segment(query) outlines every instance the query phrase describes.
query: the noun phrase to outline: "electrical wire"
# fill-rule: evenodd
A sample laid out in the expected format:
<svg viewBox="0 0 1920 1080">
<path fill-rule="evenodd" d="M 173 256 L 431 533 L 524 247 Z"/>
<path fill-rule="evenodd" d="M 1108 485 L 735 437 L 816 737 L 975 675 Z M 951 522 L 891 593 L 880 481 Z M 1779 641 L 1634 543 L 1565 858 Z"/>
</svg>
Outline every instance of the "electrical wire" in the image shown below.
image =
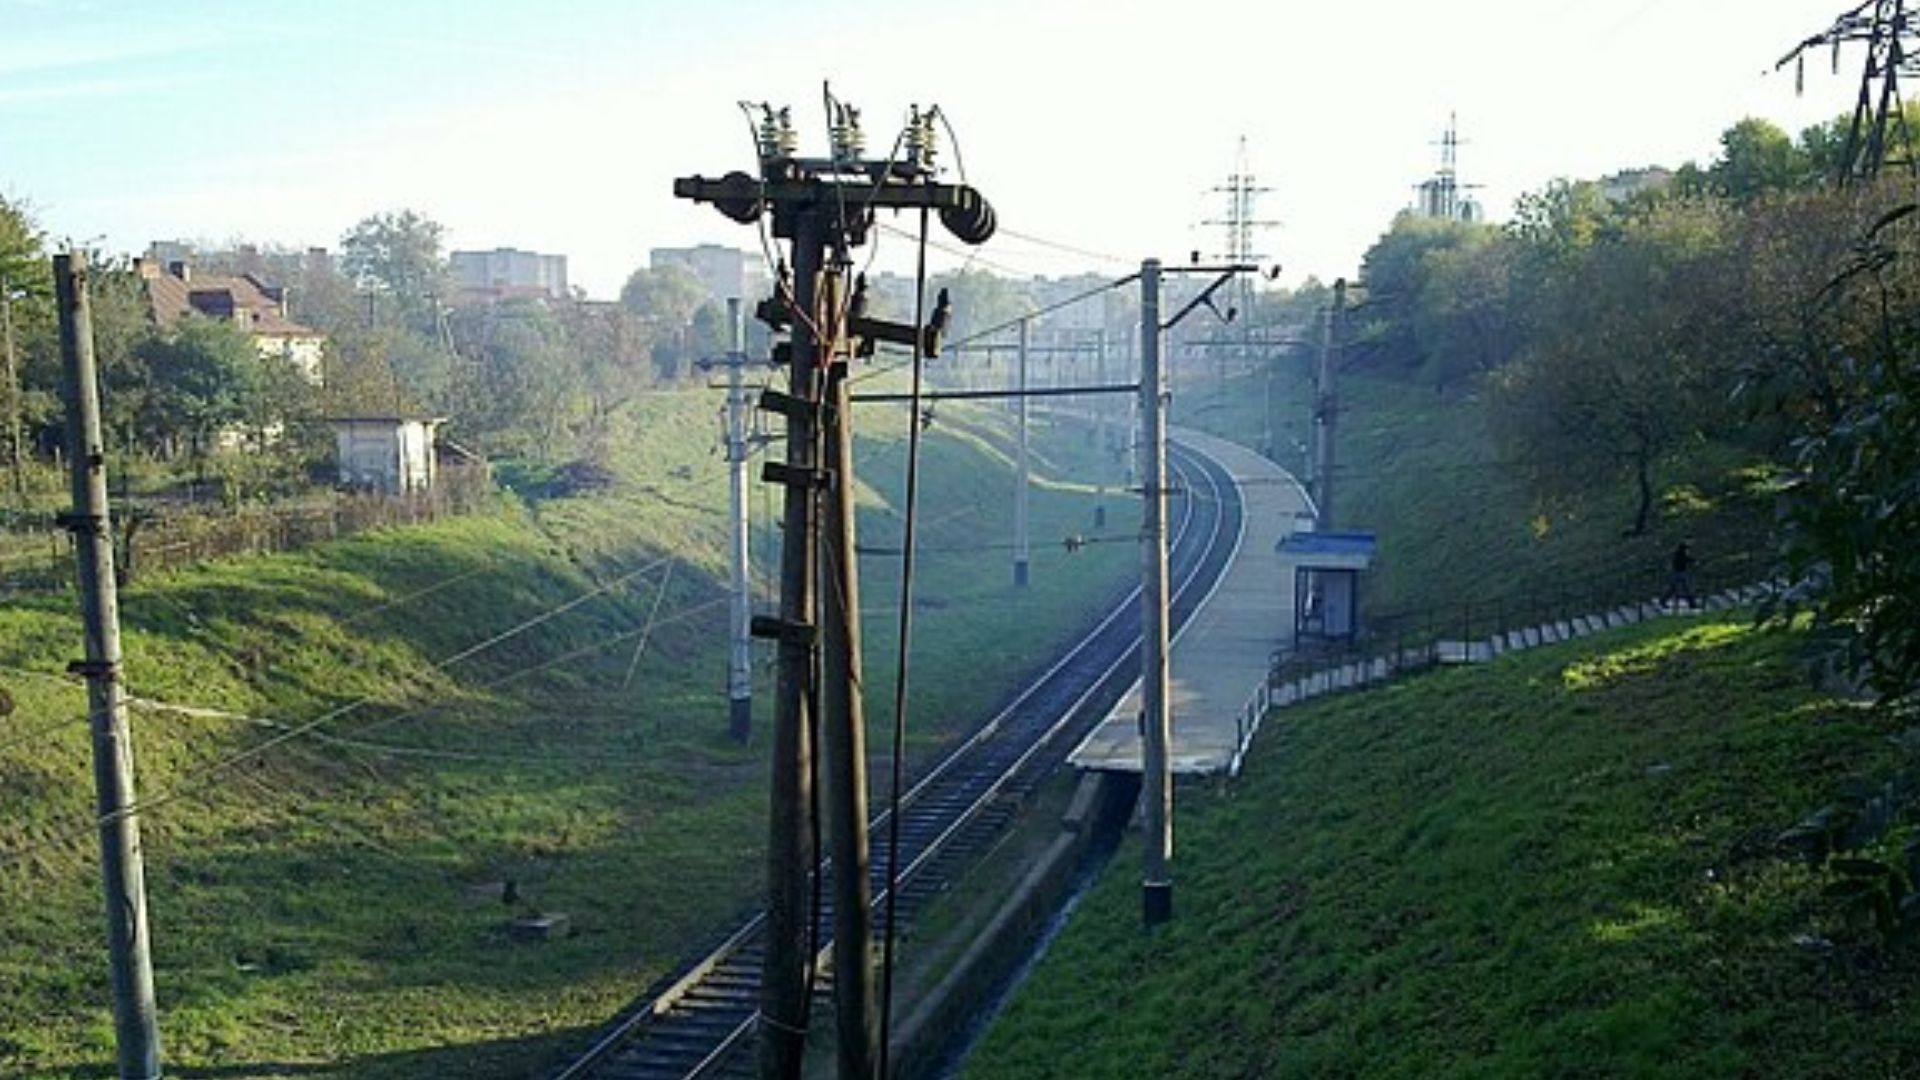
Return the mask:
<svg viewBox="0 0 1920 1080">
<path fill-rule="evenodd" d="M 386 743 L 322 732 L 311 732 L 307 738 L 336 747 L 391 756 L 467 761 L 489 761 L 528 764 L 563 764 L 571 767 L 584 763 L 632 764 L 644 763 L 647 759 L 630 756 L 611 756 L 604 753 L 582 754 L 508 754 Z M 128 706 L 148 711 L 205 719 L 214 719 L 285 730 L 293 725 L 277 719 L 218 709 L 167 702 L 130 696 Z"/>
<path fill-rule="evenodd" d="M 757 232 L 770 279 L 778 283 L 780 276 L 780 266 L 785 264 L 783 260 L 776 259 L 773 246 L 770 240 L 763 214 L 756 217 Z M 752 114 L 755 103 L 740 99 L 737 104 L 749 129 L 750 143 L 756 163 L 760 160 L 761 150 L 758 129 L 755 125 Z M 763 169 L 759 175 L 759 194 L 763 204 L 765 196 L 765 180 Z M 769 108 L 764 102 L 759 107 Z"/>
<path fill-rule="evenodd" d="M 956 166 L 961 184 L 965 185 L 967 181 L 967 175 L 964 163 L 964 158 L 959 140 L 942 106 L 936 104 L 931 106 L 931 110 L 946 131 L 950 142 L 953 147 Z"/>
<path fill-rule="evenodd" d="M 813 649 L 804 690 L 806 701 L 809 793 L 808 808 L 811 856 L 811 870 L 809 894 L 808 945 L 804 966 L 803 993 L 799 1028 L 803 1034 L 810 1026 L 813 1001 L 816 995 L 818 976 L 818 961 L 823 939 L 822 921 L 824 874 L 824 857 L 821 839 L 821 746 L 822 738 L 820 656 L 817 644 Z M 815 611 L 808 613 L 815 625 L 820 625 L 819 598 L 816 592 Z"/>
<path fill-rule="evenodd" d="M 372 699 L 362 698 L 331 710 L 305 723 L 270 722 L 282 729 L 280 734 L 206 767 L 157 796 L 146 798 L 111 814 L 100 815 L 75 828 L 59 832 L 33 844 L 0 853 L 0 869 L 20 863 L 32 854 L 70 841 L 112 821 L 157 810 L 178 800 L 202 795 L 205 782 L 296 738 L 312 738 L 322 726 L 368 703 Z M 643 632 L 637 628 L 537 664 L 527 666 L 478 686 L 478 690 L 489 690 L 618 644 Z M 419 756 L 439 750 L 354 739 L 356 749 L 405 756 Z M 731 601 L 723 595 L 656 621 L 654 628 L 686 620 Z M 444 707 L 436 704 L 416 707 L 363 730 L 369 733 Z M 201 715 L 214 716 L 222 711 L 170 704 L 166 708 L 174 713 L 196 708 Z M 151 706 L 157 703 L 130 697 L 129 705 Z M 237 718 L 252 720 L 262 719 L 233 715 Z"/>
<path fill-rule="evenodd" d="M 879 1039 L 879 1079 L 889 1078 L 889 1053 L 895 961 L 896 923 L 899 871 L 901 803 L 904 784 L 904 752 L 909 696 L 914 569 L 918 518 L 918 486 L 922 439 L 921 406 L 924 360 L 922 348 L 913 349 L 903 532 L 893 730 L 891 739 L 887 853 L 887 889 L 884 908 L 886 924 L 882 952 L 883 977 Z M 926 276 L 926 244 L 929 221 L 928 210 L 920 211 L 913 326 L 923 325 Z"/>
<path fill-rule="evenodd" d="M 493 567 L 481 566 L 441 580 L 433 584 L 357 612 L 342 621 L 342 625 L 350 625 L 370 616 L 413 602 L 460 582 L 491 571 Z"/>
<path fill-rule="evenodd" d="M 372 696 L 362 696 L 327 710 L 308 721 L 287 726 L 279 733 L 197 770 L 166 791 L 94 818 L 86 827 L 93 828 L 159 808 L 191 794 L 204 783 L 293 740 L 306 736 L 373 703 Z M 620 576 L 554 608 L 548 610 L 432 665 L 435 670 L 470 658 L 484 649 L 493 647 L 555 617 L 562 610 L 569 609 L 667 561 L 661 559 Z M 545 662 L 521 669 L 482 685 L 479 689 L 490 689 L 560 663 L 609 646 L 641 632 L 637 630 L 612 637 Z M 34 850 L 79 834 L 82 830 L 74 830 L 43 843 L 0 854 L 0 867 L 16 863 Z M 427 711 L 431 706 L 421 706 L 379 724 L 384 728 L 406 717 Z M 702 606 L 711 607 L 728 601 L 723 596 Z"/>
<path fill-rule="evenodd" d="M 1035 245 L 1108 263 L 1131 266 L 1137 265 L 1137 261 L 1045 238 L 1015 230 L 1001 224 L 996 227 L 996 235 L 1003 235 Z"/>
<path fill-rule="evenodd" d="M 786 265 L 785 260 L 775 257 L 776 242 L 770 241 L 764 213 L 756 215 L 755 223 L 768 273 L 775 286 L 776 300 L 783 294 L 788 309 L 794 318 L 807 327 L 818 337 L 818 329 L 813 320 L 812 313 L 800 310 L 790 288 L 782 290 L 783 269 Z M 742 100 L 736 103 L 747 122 L 755 161 L 759 162 L 761 150 L 758 132 L 753 120 L 751 111 L 757 104 Z M 764 205 L 766 200 L 766 181 L 764 169 L 759 169 L 757 182 L 760 202 Z M 766 103 L 758 103 L 764 109 L 770 108 Z"/>
<path fill-rule="evenodd" d="M 0 673 L 23 676 L 78 689 L 83 685 L 73 675 L 0 664 Z"/>
<path fill-rule="evenodd" d="M 91 721 L 94 714 L 89 711 L 77 716 L 65 716 L 58 720 L 22 732 L 16 733 L 12 737 L 0 742 L 0 753 L 4 753 L 17 747 L 37 742 L 49 735 Z"/>
<path fill-rule="evenodd" d="M 642 625 L 538 663 L 524 666 L 476 686 L 476 691 L 491 691 L 555 667 L 607 649 L 647 632 L 647 626 Z M 696 604 L 653 622 L 653 628 L 684 622 L 730 601 L 730 597 L 722 596 Z M 389 728 L 402 721 L 430 713 L 445 706 L 424 705 L 374 723 L 360 730 L 361 735 Z"/>
<path fill-rule="evenodd" d="M 672 580 L 673 572 L 678 564 L 678 559 L 670 559 L 654 596 L 647 619 L 625 672 L 621 685 L 623 691 L 629 688 L 640 660 L 647 647 L 655 621 Z M 656 720 L 656 731 L 659 724 Z"/>
<path fill-rule="evenodd" d="M 947 344 L 944 348 L 953 350 L 1016 327 L 1022 322 L 1041 317 L 1091 298 L 1130 284 L 1139 279 L 1138 272 L 1120 277 L 1046 305 L 1016 318 L 976 332 L 966 337 Z"/>
<path fill-rule="evenodd" d="M 944 253 L 965 259 L 966 263 L 956 272 L 962 272 L 975 262 L 1009 276 L 1019 278 L 1030 278 L 1036 276 L 1035 272 L 1022 270 L 980 256 L 981 246 L 966 250 L 929 239 L 926 246 Z M 875 228 L 909 240 L 917 240 L 915 234 L 884 221 L 875 220 Z"/>
<path fill-rule="evenodd" d="M 574 598 L 517 624 L 476 644 L 432 664 L 434 668 L 441 669 L 470 658 L 535 628 L 607 592 L 672 560 L 672 556 L 664 556 L 639 568 L 622 574 L 589 590 Z"/>
</svg>

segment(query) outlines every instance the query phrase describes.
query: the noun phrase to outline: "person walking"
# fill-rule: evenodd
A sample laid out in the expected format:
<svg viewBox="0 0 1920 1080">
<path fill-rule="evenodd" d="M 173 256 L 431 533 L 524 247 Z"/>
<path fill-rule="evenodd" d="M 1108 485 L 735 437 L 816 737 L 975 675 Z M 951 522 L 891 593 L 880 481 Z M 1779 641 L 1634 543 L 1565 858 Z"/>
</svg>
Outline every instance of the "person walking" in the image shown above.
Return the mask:
<svg viewBox="0 0 1920 1080">
<path fill-rule="evenodd" d="M 1683 599 L 1689 608 L 1698 609 L 1699 603 L 1692 589 L 1691 574 L 1695 560 L 1690 548 L 1690 538 L 1682 540 L 1674 550 L 1670 559 L 1670 570 L 1667 589 L 1662 598 L 1662 606 L 1670 608 Z"/>
</svg>

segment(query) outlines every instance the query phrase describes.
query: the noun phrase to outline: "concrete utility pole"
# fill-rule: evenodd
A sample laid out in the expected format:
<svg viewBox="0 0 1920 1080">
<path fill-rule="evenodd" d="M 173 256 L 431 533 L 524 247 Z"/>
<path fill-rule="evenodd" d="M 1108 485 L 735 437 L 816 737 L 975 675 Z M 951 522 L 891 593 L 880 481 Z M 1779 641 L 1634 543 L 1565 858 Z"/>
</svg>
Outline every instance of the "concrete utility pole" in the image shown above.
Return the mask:
<svg viewBox="0 0 1920 1080">
<path fill-rule="evenodd" d="M 747 461 L 750 449 L 747 428 L 748 405 L 742 371 L 747 362 L 740 298 L 726 299 L 732 349 L 728 357 L 727 437 L 730 489 L 732 607 L 730 621 L 731 637 L 728 676 L 729 732 L 734 742 L 745 743 L 751 735 L 752 705 L 751 594 L 747 478 Z"/>
<path fill-rule="evenodd" d="M 1093 526 L 1097 528 L 1104 528 L 1106 523 L 1106 511 L 1105 500 L 1107 485 L 1106 478 L 1110 476 L 1105 458 L 1109 444 L 1109 412 L 1112 407 L 1109 402 L 1096 399 L 1094 403 L 1096 461 L 1100 461 L 1101 479 L 1096 489 Z M 1103 326 L 1096 334 L 1095 370 L 1094 382 L 1105 385 L 1108 378 L 1108 355 L 1106 330 Z"/>
<path fill-rule="evenodd" d="M 25 455 L 22 428 L 22 389 L 18 373 L 12 314 L 12 284 L 0 277 L 0 352 L 4 353 L 8 391 L 8 432 L 13 487 L 17 505 L 22 509 L 26 509 L 25 468 Z"/>
<path fill-rule="evenodd" d="M 1139 462 L 1144 450 L 1140 445 L 1129 448 L 1123 455 L 1126 470 L 1125 481 L 1128 488 L 1136 488 L 1139 484 Z M 1124 429 L 1131 434 L 1143 430 L 1142 419 L 1141 397 L 1136 395 L 1129 398 L 1127 407 L 1128 415 Z M 1136 328 L 1131 337 L 1128 360 L 1131 366 L 1139 366 L 1141 362 L 1140 354 L 1143 347 L 1144 333 Z M 1144 315 L 1140 326 L 1145 326 Z"/>
<path fill-rule="evenodd" d="M 67 430 L 73 509 L 62 521 L 74 536 L 85 631 L 85 658 L 69 666 L 87 679 L 108 939 L 111 962 L 118 1066 L 122 1080 L 149 1080 L 161 1076 L 161 1055 L 150 957 L 143 860 L 135 797 L 133 755 L 121 671 L 122 658 L 98 387 L 84 253 L 74 252 L 53 257 L 68 407 Z"/>
<path fill-rule="evenodd" d="M 1018 325 L 1015 407 L 1018 427 L 1014 519 L 1014 585 L 1020 588 L 1028 587 L 1030 574 L 1029 515 L 1030 462 L 1029 453 L 1029 405 L 1027 397 L 1029 368 L 1029 320 L 1022 319 Z"/>
<path fill-rule="evenodd" d="M 1142 621 L 1143 787 L 1146 838 L 1143 881 L 1143 917 L 1147 926 L 1162 924 L 1171 917 L 1172 793 L 1169 756 L 1171 732 L 1169 700 L 1168 551 L 1165 523 L 1167 505 L 1165 388 L 1160 347 L 1160 262 L 1151 258 L 1142 263 L 1141 360 L 1140 400 L 1144 490 Z"/>
<path fill-rule="evenodd" d="M 1316 516 L 1315 528 L 1321 532 L 1334 528 L 1334 497 L 1335 439 L 1339 406 L 1337 378 L 1341 347 L 1344 336 L 1346 281 L 1342 278 L 1335 281 L 1332 303 L 1324 315 L 1322 341 L 1315 381 L 1315 462 L 1314 469 Z"/>
<path fill-rule="evenodd" d="M 815 477 L 819 461 L 820 345 L 812 330 L 818 323 L 817 285 L 821 267 L 823 227 L 819 210 L 798 215 L 794 245 L 791 306 L 797 315 L 792 326 L 789 392 L 794 404 L 786 412 L 786 458 L 779 471 L 769 470 L 769 478 L 786 483 L 779 620 L 774 632 L 778 641 L 777 687 L 768 847 L 767 949 L 760 985 L 760 1072 L 768 1078 L 798 1078 L 804 1057 L 808 999 L 808 887 L 816 840 L 810 827 L 816 662 L 815 592 L 818 519 Z"/>
</svg>

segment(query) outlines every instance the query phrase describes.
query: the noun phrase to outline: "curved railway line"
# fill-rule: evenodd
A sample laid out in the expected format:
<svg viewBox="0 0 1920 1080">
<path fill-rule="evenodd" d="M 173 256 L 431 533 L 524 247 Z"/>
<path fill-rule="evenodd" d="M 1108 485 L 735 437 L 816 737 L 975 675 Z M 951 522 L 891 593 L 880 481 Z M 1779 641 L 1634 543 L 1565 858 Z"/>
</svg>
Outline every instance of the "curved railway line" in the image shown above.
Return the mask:
<svg viewBox="0 0 1920 1080">
<path fill-rule="evenodd" d="M 898 918 L 909 922 L 1013 817 L 1022 798 L 1048 775 L 1074 743 L 1118 702 L 1138 673 L 1139 593 L 1136 587 L 1068 653 L 1019 693 L 1006 707 L 916 780 L 902 800 Z M 763 948 L 763 916 L 756 915 L 604 1028 L 590 1048 L 552 1075 L 555 1080 L 678 1080 L 749 1073 Z M 1221 466 L 1192 449 L 1174 444 L 1168 452 L 1179 515 L 1170 544 L 1173 627 L 1182 627 L 1214 587 L 1238 545 L 1242 511 L 1237 491 Z M 877 933 L 884 932 L 884 905 L 888 876 L 883 838 L 889 815 L 884 811 L 873 817 L 872 891 Z M 816 1003 L 825 1003 L 832 889 L 820 889 L 822 960 L 816 964 Z"/>
</svg>

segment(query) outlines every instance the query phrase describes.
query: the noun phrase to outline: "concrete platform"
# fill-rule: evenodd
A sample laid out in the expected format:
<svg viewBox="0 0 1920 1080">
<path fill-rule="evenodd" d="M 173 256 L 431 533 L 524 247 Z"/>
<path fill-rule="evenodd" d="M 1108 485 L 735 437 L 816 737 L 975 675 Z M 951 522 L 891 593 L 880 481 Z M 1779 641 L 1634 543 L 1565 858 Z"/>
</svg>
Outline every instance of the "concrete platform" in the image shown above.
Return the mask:
<svg viewBox="0 0 1920 1080">
<path fill-rule="evenodd" d="M 1171 652 L 1172 769 L 1178 773 L 1202 774 L 1230 771 L 1240 751 L 1249 696 L 1266 680 L 1271 653 L 1291 640 L 1293 564 L 1276 551 L 1279 541 L 1291 531 L 1296 513 L 1306 510 L 1306 498 L 1292 478 L 1276 464 L 1238 445 L 1190 430 L 1175 428 L 1170 438 L 1217 460 L 1238 484 L 1245 511 L 1240 542 L 1219 585 L 1174 640 Z M 1068 757 L 1072 765 L 1091 770 L 1140 772 L 1142 763 L 1139 684 L 1137 680 L 1116 708 Z"/>
</svg>

